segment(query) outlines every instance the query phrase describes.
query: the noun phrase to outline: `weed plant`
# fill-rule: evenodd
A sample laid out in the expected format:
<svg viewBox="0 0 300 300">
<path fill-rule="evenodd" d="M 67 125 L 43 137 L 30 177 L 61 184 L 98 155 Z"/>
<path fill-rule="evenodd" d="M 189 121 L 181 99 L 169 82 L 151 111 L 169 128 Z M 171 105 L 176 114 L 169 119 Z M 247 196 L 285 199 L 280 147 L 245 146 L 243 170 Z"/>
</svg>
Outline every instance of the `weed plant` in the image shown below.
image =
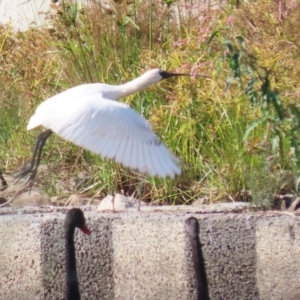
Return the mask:
<svg viewBox="0 0 300 300">
<path fill-rule="evenodd" d="M 201 10 L 196 4 L 189 6 L 180 1 L 135 1 L 129 3 L 125 1 L 117 1 L 110 7 L 101 6 L 97 1 L 89 1 L 89 5 L 83 8 L 79 7 L 75 1 L 69 2 L 63 1 L 51 21 L 51 28 L 37 28 L 22 32 L 15 32 L 4 26 L 0 28 L 0 106 L 1 110 L 0 127 L 0 169 L 14 172 L 30 159 L 34 141 L 41 129 L 26 133 L 26 123 L 38 104 L 45 99 L 65 89 L 85 82 L 104 82 L 116 84 L 131 80 L 148 69 L 157 67 L 169 70 L 209 74 L 211 79 L 180 78 L 163 82 L 122 100 L 133 107 L 149 121 L 157 134 L 182 161 L 183 174 L 175 179 L 164 180 L 141 175 L 124 168 L 118 164 L 79 148 L 54 135 L 48 142 L 43 153 L 43 163 L 50 167 L 40 183 L 50 195 L 57 194 L 56 183 L 77 173 L 81 170 L 87 170 L 92 176 L 82 192 L 103 197 L 108 193 L 115 191 L 138 196 L 143 200 L 158 203 L 187 204 L 198 198 L 207 202 L 244 200 L 270 206 L 272 197 L 275 193 L 297 192 L 297 180 L 300 166 L 298 88 L 299 33 L 296 24 L 299 19 L 300 9 L 298 5 L 278 7 L 276 2 L 266 0 L 228 5 L 217 9 L 206 8 Z"/>
</svg>

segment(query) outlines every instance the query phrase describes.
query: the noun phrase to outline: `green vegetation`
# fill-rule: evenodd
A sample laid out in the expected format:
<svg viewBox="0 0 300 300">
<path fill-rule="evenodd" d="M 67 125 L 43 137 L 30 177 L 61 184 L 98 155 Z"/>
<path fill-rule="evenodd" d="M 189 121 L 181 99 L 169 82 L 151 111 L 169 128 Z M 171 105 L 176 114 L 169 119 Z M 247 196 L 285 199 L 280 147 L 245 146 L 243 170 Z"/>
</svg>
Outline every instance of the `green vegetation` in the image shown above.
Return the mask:
<svg viewBox="0 0 300 300">
<path fill-rule="evenodd" d="M 58 180 L 72 176 L 82 170 L 86 170 L 92 175 L 84 190 L 91 195 L 103 196 L 112 191 L 135 194 L 144 200 L 159 203 L 186 204 L 197 198 L 205 196 L 209 202 L 244 200 L 270 206 L 273 194 L 284 192 L 297 192 L 297 180 L 300 169 L 300 120 L 298 79 L 300 70 L 298 62 L 300 55 L 298 42 L 300 33 L 297 28 L 300 12 L 299 4 L 279 9 L 275 1 L 267 1 L 233 4 L 219 10 L 204 10 L 199 18 L 199 10 L 185 6 L 186 14 L 174 21 L 171 5 L 180 5 L 175 1 L 153 1 L 116 1 L 113 7 L 103 9 L 98 3 L 81 9 L 75 4 L 64 3 L 53 18 L 51 29 L 38 28 L 23 32 L 14 33 L 7 27 L 0 28 L 0 56 L 1 60 L 0 77 L 0 169 L 13 172 L 29 160 L 38 130 L 26 133 L 26 125 L 30 116 L 40 102 L 65 89 L 86 82 L 106 82 L 114 84 L 128 81 L 151 68 L 158 67 L 162 69 L 209 74 L 212 79 L 199 79 L 181 78 L 165 81 L 145 91 L 129 97 L 124 100 L 147 118 L 160 138 L 182 159 L 183 175 L 173 180 L 147 177 L 132 172 L 115 163 L 81 149 L 55 136 L 51 137 L 44 149 L 43 162 L 50 167 L 40 181 L 45 191 L 52 195 L 56 193 L 55 184 Z"/>
</svg>

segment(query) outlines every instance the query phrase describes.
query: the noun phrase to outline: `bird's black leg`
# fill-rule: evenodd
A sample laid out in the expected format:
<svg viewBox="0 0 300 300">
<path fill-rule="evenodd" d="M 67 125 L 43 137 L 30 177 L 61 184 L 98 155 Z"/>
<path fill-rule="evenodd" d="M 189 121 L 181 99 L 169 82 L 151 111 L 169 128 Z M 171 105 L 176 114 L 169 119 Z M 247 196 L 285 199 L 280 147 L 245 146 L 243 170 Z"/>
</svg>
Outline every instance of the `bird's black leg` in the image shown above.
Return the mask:
<svg viewBox="0 0 300 300">
<path fill-rule="evenodd" d="M 42 150 L 47 140 L 50 136 L 53 133 L 51 129 L 48 129 L 42 133 L 38 136 L 36 144 L 33 155 L 31 161 L 31 162 L 26 165 L 19 171 L 15 174 L 16 181 L 18 181 L 22 178 L 23 178 L 29 174 L 30 174 L 26 182 L 33 181 L 36 176 L 41 157 Z"/>
</svg>

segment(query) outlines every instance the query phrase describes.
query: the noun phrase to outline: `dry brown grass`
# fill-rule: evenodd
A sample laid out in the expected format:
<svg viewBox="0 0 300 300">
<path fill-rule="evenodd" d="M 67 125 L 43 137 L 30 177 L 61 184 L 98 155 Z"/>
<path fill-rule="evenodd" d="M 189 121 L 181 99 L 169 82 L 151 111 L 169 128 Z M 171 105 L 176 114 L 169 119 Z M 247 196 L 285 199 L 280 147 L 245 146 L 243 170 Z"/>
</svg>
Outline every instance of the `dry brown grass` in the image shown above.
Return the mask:
<svg viewBox="0 0 300 300">
<path fill-rule="evenodd" d="M 270 147 L 271 138 L 270 129 L 260 126 L 243 143 L 243 135 L 251 122 L 261 117 L 261 108 L 251 106 L 239 82 L 229 78 L 232 74 L 228 62 L 228 53 L 223 43 L 230 39 L 237 47 L 236 36 L 243 36 L 249 53 L 256 57 L 258 65 L 270 70 L 272 88 L 277 89 L 284 104 L 293 103 L 297 105 L 300 92 L 298 85 L 300 68 L 298 63 L 300 34 L 297 28 L 300 11 L 299 4 L 288 5 L 285 1 L 280 11 L 277 2 L 265 1 L 241 3 L 239 7 L 229 5 L 219 10 L 205 10 L 201 17 L 194 17 L 196 12 L 187 6 L 189 17 L 181 21 L 180 26 L 167 16 L 171 16 L 170 7 L 158 5 L 155 0 L 151 11 L 147 0 L 135 6 L 124 1 L 116 1 L 113 9 L 104 9 L 96 2 L 90 7 L 80 11 L 69 5 L 53 18 L 53 29 L 35 29 L 22 33 L 14 33 L 8 28 L 0 27 L 0 57 L 1 61 L 0 78 L 0 109 L 6 113 L 0 124 L 5 129 L 0 137 L 0 164 L 11 172 L 29 159 L 33 141 L 25 130 L 25 124 L 39 102 L 64 89 L 80 83 L 102 81 L 114 83 L 128 81 L 150 67 L 159 67 L 174 70 L 207 73 L 213 76 L 211 80 L 180 80 L 161 83 L 146 92 L 130 97 L 125 100 L 148 118 L 159 135 L 183 160 L 184 176 L 171 180 L 163 181 L 145 177 L 141 196 L 149 200 L 188 203 L 195 198 L 207 195 L 210 201 L 225 199 L 241 199 L 244 190 L 257 191 L 265 188 L 262 179 L 271 183 L 265 194 L 269 195 L 279 191 L 283 185 L 280 174 L 291 167 L 289 161 L 282 165 L 275 158 L 273 165 L 266 165 L 266 159 L 277 155 Z M 134 190 L 141 178 L 114 164 L 104 161 L 55 137 L 45 148 L 44 161 L 50 164 L 55 161 L 56 170 L 62 169 L 61 176 L 69 176 L 70 172 L 75 172 L 90 165 L 95 165 L 91 172 L 99 183 L 98 188 L 103 195 L 111 190 Z M 44 184 L 48 192 L 55 193 L 56 174 Z M 290 152 L 285 148 L 288 161 Z"/>
</svg>

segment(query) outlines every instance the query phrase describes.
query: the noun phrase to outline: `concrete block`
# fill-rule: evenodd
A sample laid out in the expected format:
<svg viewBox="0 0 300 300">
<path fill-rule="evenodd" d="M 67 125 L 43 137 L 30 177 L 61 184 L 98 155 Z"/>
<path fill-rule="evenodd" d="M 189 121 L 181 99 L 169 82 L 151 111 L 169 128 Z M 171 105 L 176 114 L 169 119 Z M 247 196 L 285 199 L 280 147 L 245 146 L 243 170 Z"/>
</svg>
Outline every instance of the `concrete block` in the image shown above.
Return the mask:
<svg viewBox="0 0 300 300">
<path fill-rule="evenodd" d="M 177 211 L 160 210 L 120 213 L 101 213 L 90 207 L 84 207 L 87 223 L 93 234 L 87 237 L 77 230 L 75 237 L 77 264 L 82 300 L 105 299 L 179 299 L 195 299 L 195 273 L 193 266 L 191 247 L 185 229 L 185 220 L 191 216 L 198 218 L 200 231 L 199 235 L 205 261 L 210 299 L 252 300 L 259 299 L 300 299 L 299 266 L 299 217 L 282 213 L 203 213 L 203 209 L 187 207 L 185 212 L 182 208 Z M 66 208 L 45 208 L 16 210 L 12 209 L 0 210 L 0 300 L 64 299 L 65 276 L 64 271 L 64 243 L 63 224 Z"/>
<path fill-rule="evenodd" d="M 300 217 L 289 212 L 285 214 L 280 214 L 276 216 L 272 215 L 265 215 L 257 220 L 256 229 L 257 280 L 257 286 L 260 293 L 260 299 L 274 299 L 295 300 L 300 299 Z"/>
</svg>

